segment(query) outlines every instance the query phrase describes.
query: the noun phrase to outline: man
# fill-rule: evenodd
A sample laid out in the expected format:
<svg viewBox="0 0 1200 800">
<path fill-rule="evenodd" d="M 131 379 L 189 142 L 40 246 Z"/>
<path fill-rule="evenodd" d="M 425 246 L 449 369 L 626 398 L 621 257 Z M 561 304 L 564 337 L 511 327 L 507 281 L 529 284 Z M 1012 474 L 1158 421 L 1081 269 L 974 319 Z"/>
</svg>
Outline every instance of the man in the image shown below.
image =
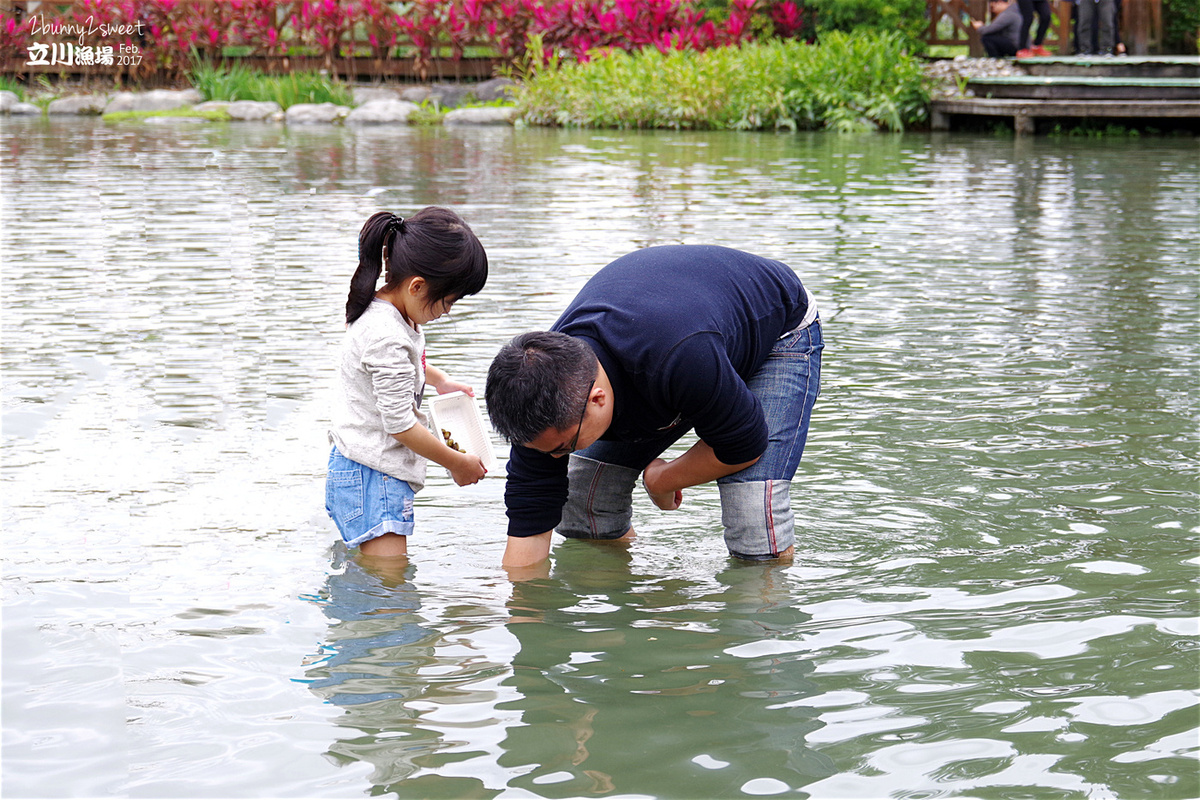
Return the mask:
<svg viewBox="0 0 1200 800">
<path fill-rule="evenodd" d="M 632 538 L 632 492 L 640 475 L 654 504 L 665 511 L 679 508 L 683 489 L 716 480 L 719 486 L 726 545 L 733 556 L 755 561 L 791 557 L 794 539 L 789 487 L 804 449 L 811 411 L 819 391 L 822 336 L 814 300 L 791 269 L 779 262 L 724 247 L 679 245 L 648 248 L 617 259 L 592 277 L 548 332 L 522 333 L 501 349 L 489 369 L 486 393 L 491 425 L 512 444 L 505 497 L 509 522 L 505 566 L 520 567 L 540 563 L 549 553 L 553 529 L 570 538 L 613 540 Z M 692 428 L 700 439 L 684 454 L 668 463 L 658 456 Z"/>
<path fill-rule="evenodd" d="M 971 24 L 979 32 L 982 44 L 988 57 L 992 58 L 1016 56 L 1020 44 L 1022 32 L 1022 17 L 1016 4 L 1010 0 L 993 0 L 988 4 L 993 18 L 992 24 L 984 25 L 978 20 L 972 20 Z"/>
</svg>

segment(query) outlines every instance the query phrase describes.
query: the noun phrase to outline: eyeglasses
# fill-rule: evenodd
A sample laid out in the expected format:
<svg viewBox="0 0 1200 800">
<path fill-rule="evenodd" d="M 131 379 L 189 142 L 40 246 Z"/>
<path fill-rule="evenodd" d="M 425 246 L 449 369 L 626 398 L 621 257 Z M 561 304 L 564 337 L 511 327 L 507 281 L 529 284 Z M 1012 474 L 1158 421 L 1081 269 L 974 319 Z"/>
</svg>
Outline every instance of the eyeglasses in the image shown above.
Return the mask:
<svg viewBox="0 0 1200 800">
<path fill-rule="evenodd" d="M 576 434 L 569 444 L 549 452 L 548 454 L 555 457 L 560 457 L 568 455 L 575 451 L 581 433 L 582 423 L 586 415 L 591 390 L 594 386 L 594 378 L 589 386 L 585 395 L 585 400 Z"/>
</svg>

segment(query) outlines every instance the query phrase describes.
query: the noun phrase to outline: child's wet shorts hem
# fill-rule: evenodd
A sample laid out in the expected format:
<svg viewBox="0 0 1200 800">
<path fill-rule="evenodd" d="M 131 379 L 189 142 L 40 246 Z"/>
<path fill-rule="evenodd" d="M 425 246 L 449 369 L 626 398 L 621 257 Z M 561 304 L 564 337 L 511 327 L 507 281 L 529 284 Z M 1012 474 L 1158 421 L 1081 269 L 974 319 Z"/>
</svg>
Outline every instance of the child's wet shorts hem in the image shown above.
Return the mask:
<svg viewBox="0 0 1200 800">
<path fill-rule="evenodd" d="M 393 533 L 406 536 L 412 534 L 414 527 L 413 505 L 415 494 L 407 482 L 385 474 L 343 456 L 335 447 L 331 449 L 326 486 L 326 510 L 337 527 L 347 547 L 358 547 L 363 543 L 388 533 Z"/>
</svg>

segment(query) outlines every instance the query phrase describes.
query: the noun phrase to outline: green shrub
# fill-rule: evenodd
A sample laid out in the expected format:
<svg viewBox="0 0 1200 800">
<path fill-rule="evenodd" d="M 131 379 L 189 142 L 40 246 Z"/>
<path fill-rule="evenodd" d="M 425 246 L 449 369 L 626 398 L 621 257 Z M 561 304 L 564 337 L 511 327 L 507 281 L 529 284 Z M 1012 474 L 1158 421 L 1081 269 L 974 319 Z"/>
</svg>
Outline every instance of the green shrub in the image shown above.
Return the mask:
<svg viewBox="0 0 1200 800">
<path fill-rule="evenodd" d="M 864 33 L 869 32 L 901 32 L 915 48 L 921 46 L 924 33 L 928 25 L 926 0 L 807 0 L 806 7 L 815 13 L 818 38 L 831 31 Z"/>
<path fill-rule="evenodd" d="M 1200 50 L 1200 4 L 1195 0 L 1162 0 L 1162 10 L 1164 49 L 1167 53 L 1196 55 Z"/>
<path fill-rule="evenodd" d="M 522 117 L 530 124 L 591 127 L 704 129 L 832 128 L 837 130 L 882 129 L 899 131 L 926 118 L 928 95 L 919 61 L 908 52 L 906 40 L 900 33 L 854 35 L 832 32 L 817 45 L 778 40 L 703 51 L 672 51 L 664 55 L 652 47 L 635 53 L 613 52 L 581 64 L 552 62 L 547 68 L 527 77 L 518 99 Z"/>
<path fill-rule="evenodd" d="M 321 103 L 328 102 L 348 106 L 353 104 L 351 90 L 344 84 L 317 73 L 292 73 L 277 75 L 260 73 L 239 64 L 216 66 L 208 63 L 196 62 L 189 73 L 189 80 L 195 89 L 207 100 L 235 101 L 240 100 L 275 101 L 284 109 L 299 103 Z"/>
</svg>

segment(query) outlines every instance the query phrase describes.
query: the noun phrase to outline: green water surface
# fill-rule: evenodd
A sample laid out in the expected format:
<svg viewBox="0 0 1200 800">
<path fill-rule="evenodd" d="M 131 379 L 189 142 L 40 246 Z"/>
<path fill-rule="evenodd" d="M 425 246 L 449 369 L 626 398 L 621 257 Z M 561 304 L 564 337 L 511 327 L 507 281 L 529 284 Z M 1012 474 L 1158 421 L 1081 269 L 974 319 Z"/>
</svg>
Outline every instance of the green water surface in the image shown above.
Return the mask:
<svg viewBox="0 0 1200 800">
<path fill-rule="evenodd" d="M 92 120 L 4 120 L 0 137 L 3 334 L 3 792 L 6 797 L 426 797 L 1193 798 L 1197 796 L 1197 391 L 1199 163 L 1193 139 L 1014 140 L 948 135 L 863 136 L 470 129 L 106 125 Z M 715 242 L 788 262 L 817 296 L 825 329 L 824 384 L 793 496 L 799 530 L 793 565 L 738 565 L 724 553 L 715 487 L 693 489 L 673 514 L 636 501 L 637 540 L 626 549 L 559 541 L 547 575 L 514 585 L 499 567 L 505 527 L 501 476 L 462 490 L 432 467 L 407 564 L 370 563 L 343 551 L 323 509 L 325 433 L 344 300 L 362 221 L 381 208 L 406 215 L 427 204 L 451 205 L 475 228 L 492 261 L 488 287 L 428 329 L 429 361 L 481 389 L 492 353 L 515 332 L 547 326 L 594 270 L 634 247 Z"/>
</svg>

